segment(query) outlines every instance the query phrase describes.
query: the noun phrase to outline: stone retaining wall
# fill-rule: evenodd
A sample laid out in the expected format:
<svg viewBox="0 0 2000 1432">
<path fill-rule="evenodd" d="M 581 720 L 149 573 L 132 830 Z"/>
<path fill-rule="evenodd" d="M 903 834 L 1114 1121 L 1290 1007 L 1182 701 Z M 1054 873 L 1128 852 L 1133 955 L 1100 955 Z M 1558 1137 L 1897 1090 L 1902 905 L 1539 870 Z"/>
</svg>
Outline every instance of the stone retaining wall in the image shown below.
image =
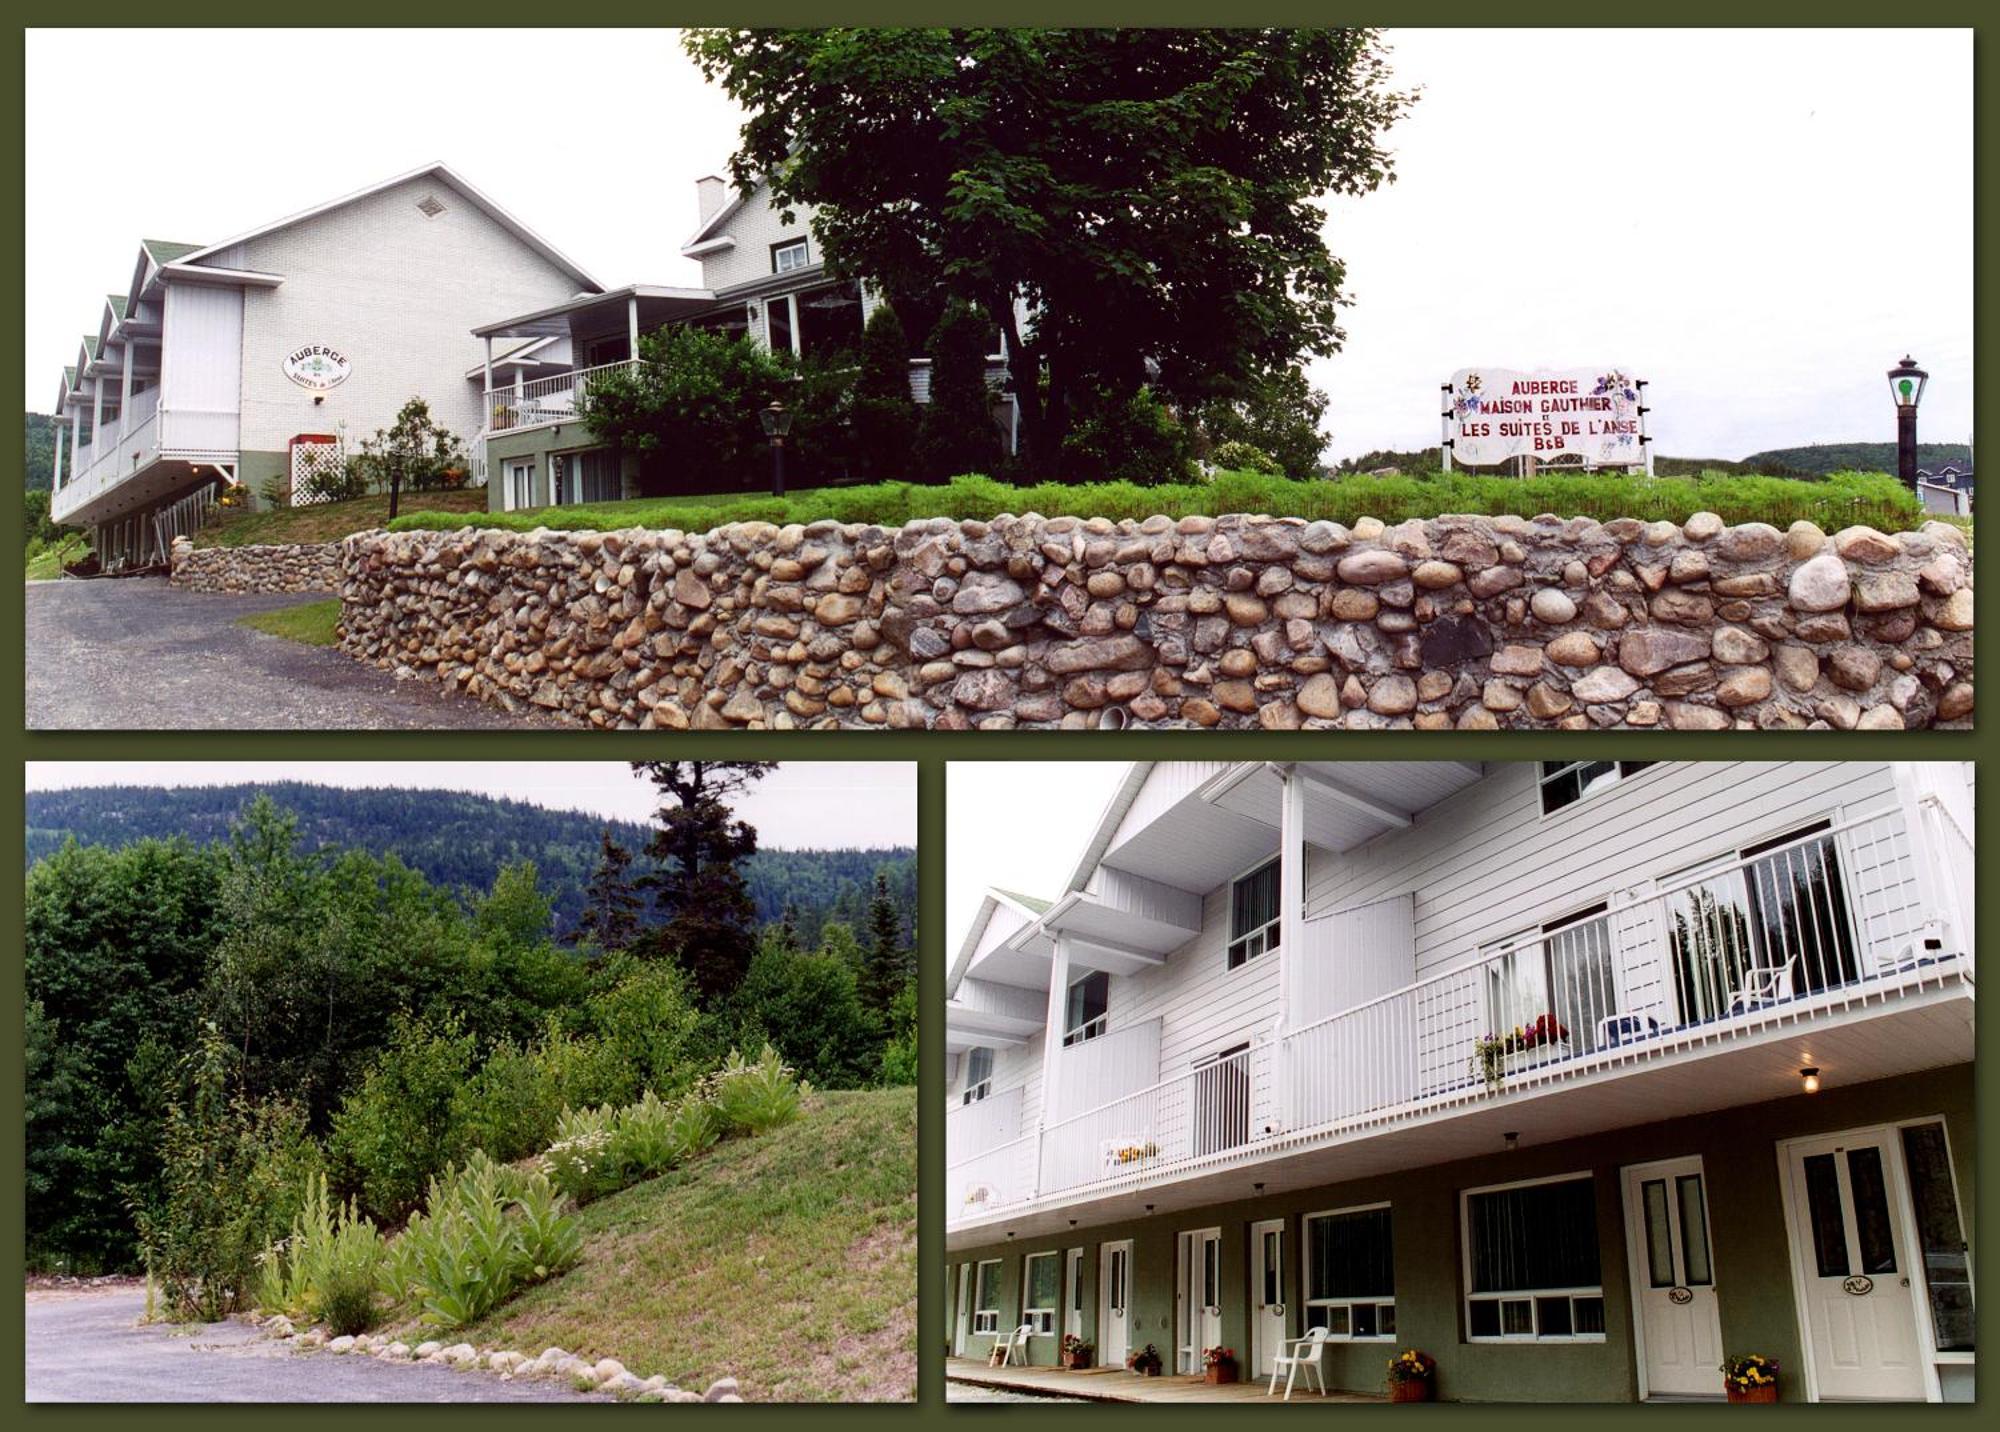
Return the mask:
<svg viewBox="0 0 2000 1432">
<path fill-rule="evenodd" d="M 173 543 L 170 560 L 171 582 L 194 591 L 245 593 L 337 592 L 342 584 L 341 543 L 195 548 L 184 537 Z"/>
<path fill-rule="evenodd" d="M 940 729 L 1162 725 L 1292 728 L 1907 727 L 1970 723 L 1973 707 L 1971 558 L 1962 533 L 1944 523 L 1893 536 L 1855 527 L 1829 537 L 1810 524 L 1726 526 L 1710 513 L 1685 524 L 1458 516 L 1386 526 L 1232 516 L 1114 522 L 1028 515 L 987 521 L 923 520 L 903 527 L 743 524 L 712 531 L 360 533 L 344 543 L 343 644 L 354 655 L 513 708 L 529 703 L 599 727 L 683 728 L 881 726 Z"/>
</svg>

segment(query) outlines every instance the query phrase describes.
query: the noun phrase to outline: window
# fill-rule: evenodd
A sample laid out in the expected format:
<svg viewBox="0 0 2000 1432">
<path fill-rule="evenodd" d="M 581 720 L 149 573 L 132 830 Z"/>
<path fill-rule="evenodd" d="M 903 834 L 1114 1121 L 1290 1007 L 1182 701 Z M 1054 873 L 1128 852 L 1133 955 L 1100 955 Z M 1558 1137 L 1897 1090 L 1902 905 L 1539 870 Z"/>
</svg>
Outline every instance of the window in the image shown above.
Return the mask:
<svg viewBox="0 0 2000 1432">
<path fill-rule="evenodd" d="M 1070 984 L 1067 992 L 1064 1045 L 1077 1044 L 1097 1037 L 1105 1033 L 1108 1005 L 1108 973 L 1097 971 L 1088 974 Z"/>
<path fill-rule="evenodd" d="M 1024 1257 L 1022 1322 L 1032 1327 L 1036 1335 L 1052 1334 L 1055 1330 L 1061 1280 L 1057 1254 L 1053 1252 L 1030 1254 Z"/>
<path fill-rule="evenodd" d="M 999 1273 L 1001 1265 L 998 1260 L 978 1263 L 976 1270 L 973 1322 L 971 1331 L 975 1334 L 997 1334 L 999 1330 Z"/>
<path fill-rule="evenodd" d="M 532 459 L 522 459 L 507 462 L 506 469 L 505 505 L 507 510 L 520 510 L 535 506 L 535 482 L 534 463 Z"/>
<path fill-rule="evenodd" d="M 1350 1339 L 1392 1338 L 1396 1331 L 1391 1207 L 1387 1204 L 1308 1216 L 1304 1222 L 1306 1328 L 1325 1327 L 1330 1337 Z"/>
<path fill-rule="evenodd" d="M 850 355 L 858 354 L 864 329 L 862 314 L 863 305 L 859 285 L 849 282 L 805 291 L 795 296 L 799 355 L 826 358 L 843 353 Z"/>
<path fill-rule="evenodd" d="M 1604 1338 L 1605 1318 L 1596 1223 L 1595 1188 L 1589 1174 L 1505 1187 L 1466 1191 L 1462 1200 L 1467 1296 L 1467 1336 L 1474 1340 L 1598 1341 Z"/>
<path fill-rule="evenodd" d="M 623 495 L 619 453 L 610 449 L 594 449 L 570 455 L 568 464 L 572 475 L 568 500 L 577 503 L 590 503 L 616 501 Z"/>
<path fill-rule="evenodd" d="M 1618 1007 L 1607 905 L 1600 902 L 1489 946 L 1492 957 L 1486 967 L 1488 1027 L 1495 1033 L 1540 1026 L 1540 1033 L 1518 1053 L 1510 1055 L 1510 1069 L 1594 1051 L 1603 1040 L 1603 1023 Z"/>
<path fill-rule="evenodd" d="M 1969 1262 L 1944 1126 L 1936 1121 L 1903 1127 L 1901 1135 L 1909 1192 L 1917 1227 L 1925 1289 L 1931 1310 L 1935 1347 L 1942 1352 L 1972 1352 L 1974 1348 L 1974 1305 Z"/>
<path fill-rule="evenodd" d="M 1239 878 L 1232 884 L 1230 938 L 1226 959 L 1227 968 L 1234 969 L 1275 947 L 1279 937 L 1280 863 L 1275 859 Z"/>
<path fill-rule="evenodd" d="M 786 295 L 769 299 L 765 304 L 767 346 L 773 353 L 796 353 L 793 296 Z"/>
<path fill-rule="evenodd" d="M 1540 777 L 1541 812 L 1548 815 L 1658 763 L 1647 761 L 1601 761 L 1597 762 L 1542 762 Z"/>
<path fill-rule="evenodd" d="M 1068 1260 L 1071 1280 L 1069 1307 L 1070 1321 L 1080 1330 L 1085 1303 L 1084 1259 L 1082 1249 L 1071 1250 Z"/>
<path fill-rule="evenodd" d="M 808 266 L 809 260 L 808 242 L 804 237 L 773 244 L 771 248 L 772 262 L 772 272 L 780 274 L 791 272 Z"/>
<path fill-rule="evenodd" d="M 986 1047 L 975 1047 L 968 1051 L 965 1088 L 961 1102 L 969 1105 L 983 1100 L 990 1094 L 993 1062 L 993 1050 Z"/>
</svg>

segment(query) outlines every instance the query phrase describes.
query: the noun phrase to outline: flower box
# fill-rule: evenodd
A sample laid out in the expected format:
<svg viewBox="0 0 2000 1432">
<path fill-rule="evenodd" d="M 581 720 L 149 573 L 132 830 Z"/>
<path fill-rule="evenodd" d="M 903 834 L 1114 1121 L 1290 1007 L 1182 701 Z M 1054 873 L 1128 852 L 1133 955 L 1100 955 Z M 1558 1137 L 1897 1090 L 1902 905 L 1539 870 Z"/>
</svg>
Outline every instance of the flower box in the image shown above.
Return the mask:
<svg viewBox="0 0 2000 1432">
<path fill-rule="evenodd" d="M 1389 1400 L 1394 1403 L 1413 1402 L 1428 1402 L 1433 1400 L 1434 1384 L 1427 1380 L 1413 1380 L 1391 1382 L 1389 1386 Z"/>
<path fill-rule="evenodd" d="M 1731 1403 L 1754 1403 L 1761 1404 L 1778 1402 L 1778 1388 L 1775 1382 L 1745 1389 L 1732 1382 L 1726 1382 L 1725 1387 L 1727 1401 Z"/>
</svg>

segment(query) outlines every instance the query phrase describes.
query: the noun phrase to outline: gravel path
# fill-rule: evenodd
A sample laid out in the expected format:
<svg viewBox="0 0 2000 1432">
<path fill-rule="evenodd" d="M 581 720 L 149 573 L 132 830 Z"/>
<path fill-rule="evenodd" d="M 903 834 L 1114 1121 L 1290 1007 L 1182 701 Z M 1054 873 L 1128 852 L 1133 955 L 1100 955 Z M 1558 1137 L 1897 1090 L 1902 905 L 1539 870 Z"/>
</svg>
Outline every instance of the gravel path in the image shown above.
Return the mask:
<svg viewBox="0 0 2000 1432">
<path fill-rule="evenodd" d="M 239 617 L 325 599 L 324 595 L 208 594 L 173 589 L 163 577 L 29 583 L 26 587 L 26 722 L 29 729 L 308 730 L 373 729 L 550 729 L 547 719 L 511 716 L 492 706 L 446 694 L 430 682 L 402 681 L 329 648 L 312 647 L 236 625 Z"/>
<path fill-rule="evenodd" d="M 232 1322 L 186 1327 L 139 1326 L 145 1296 L 139 1288 L 26 1293 L 26 1400 L 32 1402 L 574 1402 L 590 1400 L 544 1380 L 507 1381 L 488 1373 L 460 1373 L 442 1367 L 392 1364 L 363 1356 L 294 1352 L 245 1324 Z"/>
</svg>

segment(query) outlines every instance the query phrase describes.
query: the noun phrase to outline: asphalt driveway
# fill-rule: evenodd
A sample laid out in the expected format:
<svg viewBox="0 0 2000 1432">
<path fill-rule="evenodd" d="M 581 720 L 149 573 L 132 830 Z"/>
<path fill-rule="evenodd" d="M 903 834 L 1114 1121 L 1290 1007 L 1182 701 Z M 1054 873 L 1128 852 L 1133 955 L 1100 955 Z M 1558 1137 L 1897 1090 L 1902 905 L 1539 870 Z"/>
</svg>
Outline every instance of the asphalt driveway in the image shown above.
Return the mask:
<svg viewBox="0 0 2000 1432">
<path fill-rule="evenodd" d="M 505 1381 L 487 1372 L 459 1372 L 440 1366 L 389 1363 L 367 1356 L 296 1352 L 245 1324 L 232 1322 L 184 1327 L 141 1326 L 144 1291 L 129 1285 L 81 1291 L 29 1291 L 26 1295 L 26 1400 L 32 1402 L 573 1402 L 603 1399 L 581 1397 L 557 1383 L 540 1380 Z"/>
<path fill-rule="evenodd" d="M 236 625 L 246 615 L 323 600 L 326 594 L 212 594 L 174 589 L 163 577 L 27 583 L 26 589 L 26 725 L 31 729 L 145 729 L 149 730 L 548 729 L 553 723 L 448 694 L 431 682 L 403 680 L 327 648 L 312 647 Z"/>
</svg>

